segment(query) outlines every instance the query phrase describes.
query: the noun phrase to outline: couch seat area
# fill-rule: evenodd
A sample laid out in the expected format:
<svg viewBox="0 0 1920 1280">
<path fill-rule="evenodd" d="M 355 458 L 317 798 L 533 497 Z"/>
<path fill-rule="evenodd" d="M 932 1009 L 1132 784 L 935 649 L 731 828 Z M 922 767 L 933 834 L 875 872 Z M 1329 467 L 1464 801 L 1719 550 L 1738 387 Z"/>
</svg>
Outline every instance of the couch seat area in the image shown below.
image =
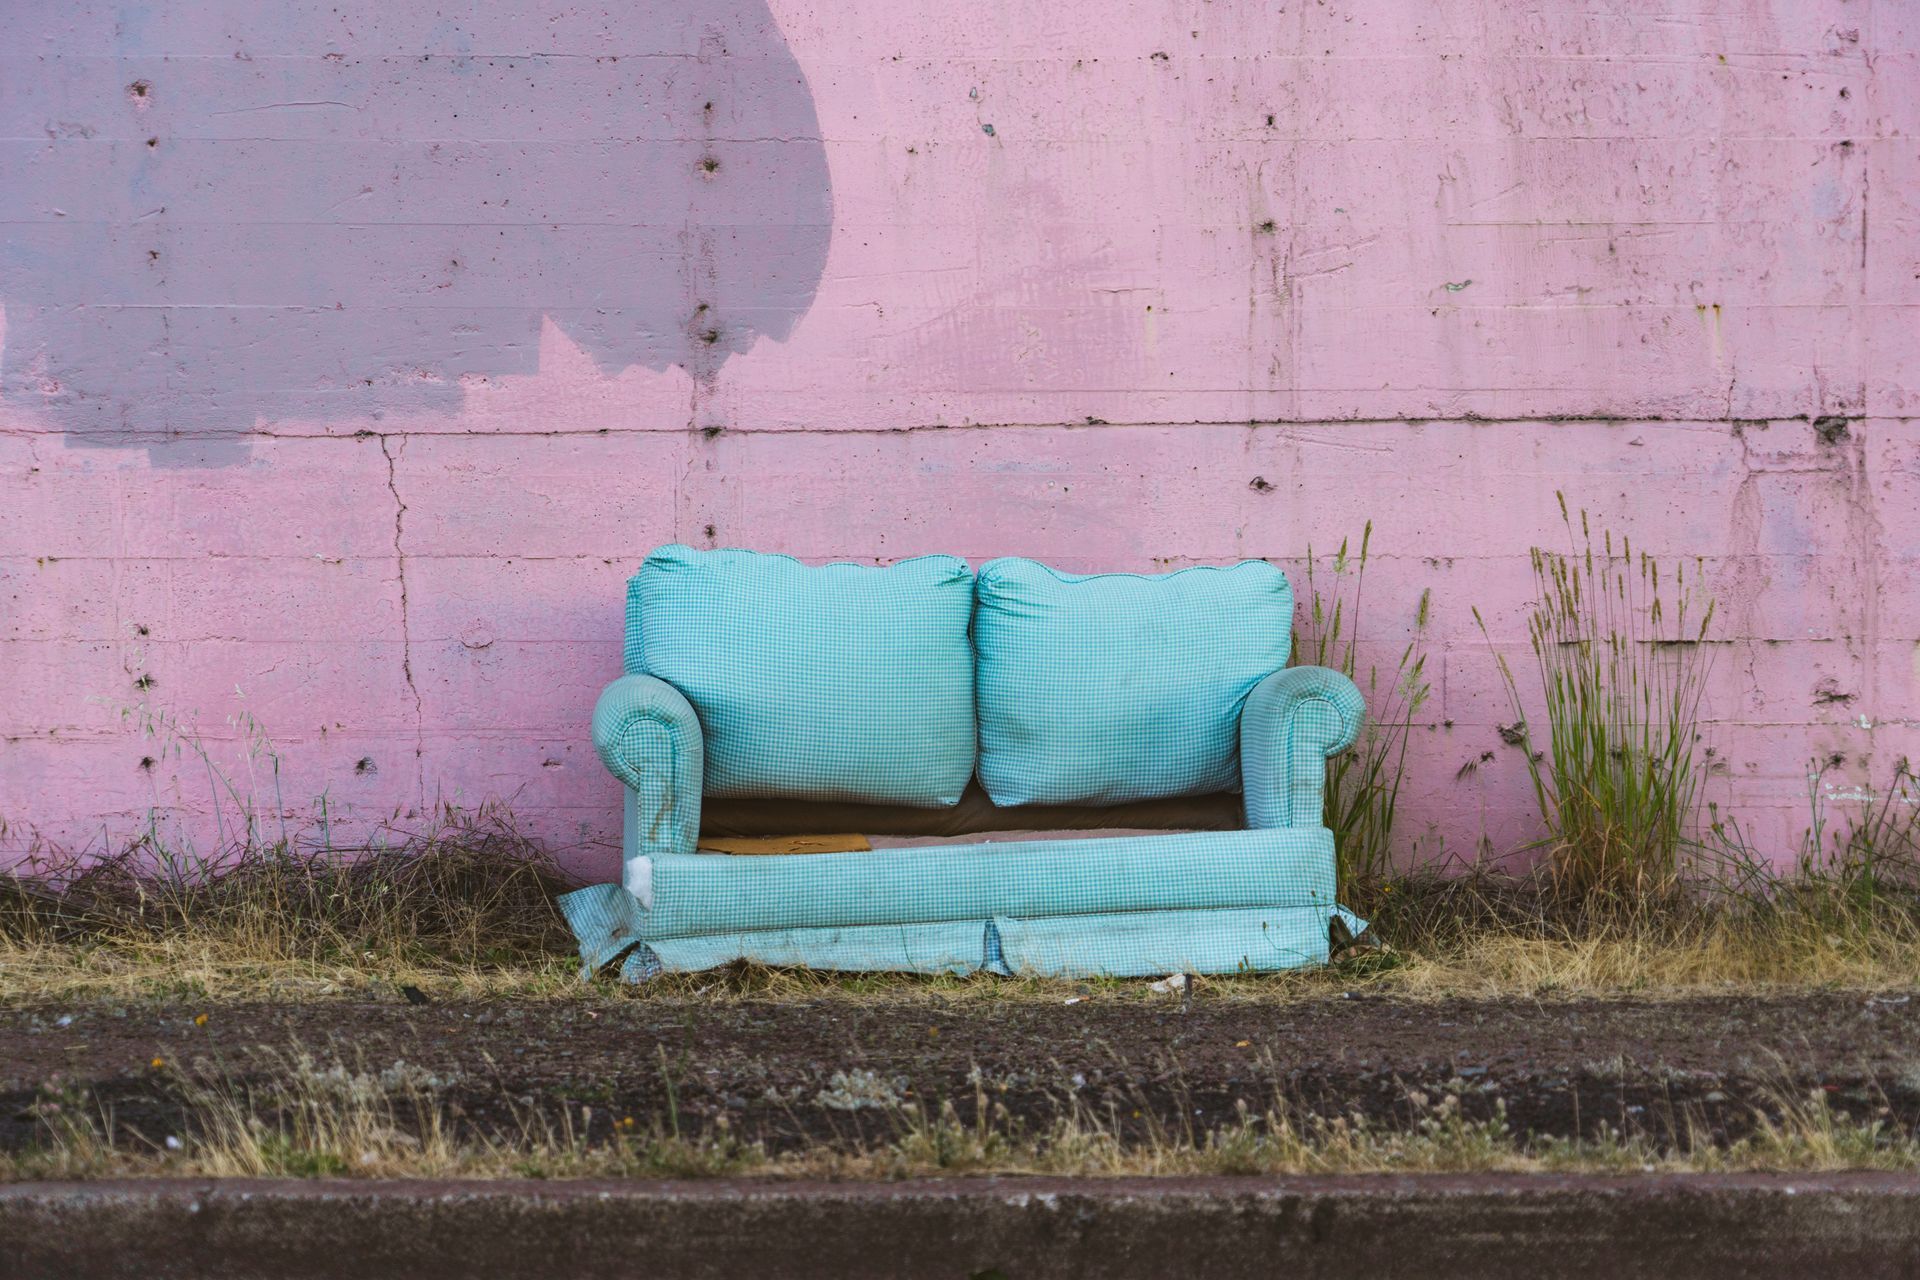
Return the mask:
<svg viewBox="0 0 1920 1280">
<path fill-rule="evenodd" d="M 1329 917 L 1347 914 L 1335 905 L 1332 838 L 1323 827 L 1228 831 L 1120 833 L 1078 831 L 1034 839 L 895 838 L 886 849 L 773 855 L 702 852 L 661 856 L 653 862 L 653 907 L 649 910 L 616 884 L 582 889 L 560 900 L 590 971 L 619 961 L 626 978 L 704 969 L 736 961 L 854 971 L 989 972 L 1023 976 L 1105 975 L 1114 977 L 1277 970 L 1326 961 Z"/>
</svg>

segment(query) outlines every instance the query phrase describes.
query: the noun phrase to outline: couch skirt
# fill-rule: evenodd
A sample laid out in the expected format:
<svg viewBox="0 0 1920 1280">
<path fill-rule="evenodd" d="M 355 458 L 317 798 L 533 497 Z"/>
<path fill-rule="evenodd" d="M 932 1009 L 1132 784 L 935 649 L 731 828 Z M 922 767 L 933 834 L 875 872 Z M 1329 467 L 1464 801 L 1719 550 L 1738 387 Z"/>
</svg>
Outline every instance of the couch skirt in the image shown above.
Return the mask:
<svg viewBox="0 0 1920 1280">
<path fill-rule="evenodd" d="M 1365 926 L 1335 904 L 1332 835 L 1322 827 L 1303 827 L 1082 839 L 1011 841 L 810 855 L 674 854 L 653 859 L 653 907 L 647 910 L 620 885 L 595 885 L 560 898 L 589 974 L 619 962 L 623 976 L 638 981 L 665 971 L 697 971 L 741 960 L 831 970 L 968 973 L 981 970 L 1022 976 L 1081 977 L 1268 971 L 1326 962 L 1329 919 L 1340 915 L 1356 933 Z"/>
</svg>

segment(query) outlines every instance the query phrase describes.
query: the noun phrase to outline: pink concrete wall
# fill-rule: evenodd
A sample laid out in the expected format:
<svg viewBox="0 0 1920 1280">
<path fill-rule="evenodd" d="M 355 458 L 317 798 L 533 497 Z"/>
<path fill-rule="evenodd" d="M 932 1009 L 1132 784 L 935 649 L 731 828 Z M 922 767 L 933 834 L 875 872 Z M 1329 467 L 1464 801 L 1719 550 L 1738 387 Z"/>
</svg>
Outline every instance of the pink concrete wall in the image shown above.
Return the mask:
<svg viewBox="0 0 1920 1280">
<path fill-rule="evenodd" d="M 1433 853 L 1530 835 L 1522 761 L 1495 731 L 1509 716 L 1471 605 L 1505 646 L 1522 639 L 1530 544 L 1560 541 L 1556 489 L 1656 553 L 1705 557 L 1721 604 L 1710 740 L 1727 763 L 1713 794 L 1781 847 L 1805 822 L 1808 759 L 1838 754 L 1839 808 L 1920 744 L 1920 10 L 1882 0 L 1416 5 L 1105 0 L 1056 5 L 717 0 L 638 18 L 552 1 L 451 19 L 424 5 L 7 5 L 0 91 L 0 847 L 124 839 L 160 811 L 202 822 L 210 791 L 200 764 L 157 752 L 128 707 L 177 715 L 242 782 L 230 717 L 256 716 L 280 750 L 284 809 L 350 826 L 499 797 L 583 871 L 607 868 L 617 839 L 617 791 L 585 741 L 589 707 L 618 664 L 621 582 L 647 548 L 672 539 L 830 557 L 1032 554 L 1072 568 L 1143 568 L 1265 555 L 1289 564 L 1375 522 L 1366 636 L 1390 663 L 1427 587 L 1435 694 L 1415 735 L 1407 831 Z"/>
</svg>

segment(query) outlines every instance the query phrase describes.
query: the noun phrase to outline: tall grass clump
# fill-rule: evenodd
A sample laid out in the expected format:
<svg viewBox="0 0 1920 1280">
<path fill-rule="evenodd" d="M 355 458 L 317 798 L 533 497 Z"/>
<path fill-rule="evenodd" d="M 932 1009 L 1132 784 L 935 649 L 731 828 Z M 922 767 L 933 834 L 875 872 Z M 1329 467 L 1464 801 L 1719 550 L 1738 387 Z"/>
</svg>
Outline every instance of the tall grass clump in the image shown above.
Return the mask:
<svg viewBox="0 0 1920 1280">
<path fill-rule="evenodd" d="M 1396 868 L 1395 826 L 1412 721 L 1430 696 L 1423 634 L 1429 616 L 1430 592 L 1422 592 L 1413 621 L 1413 633 L 1390 671 L 1362 659 L 1359 642 L 1372 524 L 1367 521 L 1356 552 L 1345 539 L 1322 571 L 1310 546 L 1306 564 L 1308 624 L 1293 646 L 1298 660 L 1342 672 L 1362 690 L 1368 709 L 1367 723 L 1355 745 L 1327 762 L 1325 823 L 1334 835 L 1339 885 L 1349 901 L 1366 911 L 1381 888 L 1391 882 Z"/>
<path fill-rule="evenodd" d="M 1515 711 L 1533 789 L 1546 830 L 1547 866 L 1558 891 L 1578 901 L 1638 904 L 1675 891 L 1692 831 L 1701 768 L 1695 756 L 1700 709 L 1712 658 L 1703 643 L 1714 612 L 1697 560 L 1690 576 L 1684 560 L 1670 568 L 1608 531 L 1596 538 L 1583 509 L 1576 529 L 1563 495 L 1557 495 L 1570 546 L 1564 553 L 1534 547 L 1531 566 L 1539 595 L 1528 621 L 1529 644 L 1538 666 L 1544 729 L 1526 713 L 1517 678 L 1503 655 L 1497 665 Z M 1476 608 L 1474 618 L 1491 644 L 1487 625 Z"/>
</svg>

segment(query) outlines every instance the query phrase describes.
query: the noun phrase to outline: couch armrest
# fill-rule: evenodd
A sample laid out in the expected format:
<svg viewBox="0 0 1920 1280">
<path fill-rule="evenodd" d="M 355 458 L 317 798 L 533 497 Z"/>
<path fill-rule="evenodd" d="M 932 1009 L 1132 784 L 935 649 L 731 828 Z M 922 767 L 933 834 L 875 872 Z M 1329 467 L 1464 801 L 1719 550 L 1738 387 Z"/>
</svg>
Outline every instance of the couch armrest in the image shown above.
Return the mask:
<svg viewBox="0 0 1920 1280">
<path fill-rule="evenodd" d="M 1364 700 L 1350 678 L 1323 667 L 1304 666 L 1285 668 L 1263 679 L 1249 695 L 1242 714 L 1240 738 L 1244 795 L 1248 828 L 1261 829 L 1324 825 L 1325 760 L 1352 746 L 1364 721 Z"/>
<path fill-rule="evenodd" d="M 596 751 L 610 772 L 636 794 L 628 840 L 630 853 L 692 853 L 697 845 L 704 771 L 703 735 L 696 713 L 685 697 L 668 683 L 649 675 L 630 674 L 613 681 L 599 698 L 592 716 L 592 737 Z"/>
</svg>

